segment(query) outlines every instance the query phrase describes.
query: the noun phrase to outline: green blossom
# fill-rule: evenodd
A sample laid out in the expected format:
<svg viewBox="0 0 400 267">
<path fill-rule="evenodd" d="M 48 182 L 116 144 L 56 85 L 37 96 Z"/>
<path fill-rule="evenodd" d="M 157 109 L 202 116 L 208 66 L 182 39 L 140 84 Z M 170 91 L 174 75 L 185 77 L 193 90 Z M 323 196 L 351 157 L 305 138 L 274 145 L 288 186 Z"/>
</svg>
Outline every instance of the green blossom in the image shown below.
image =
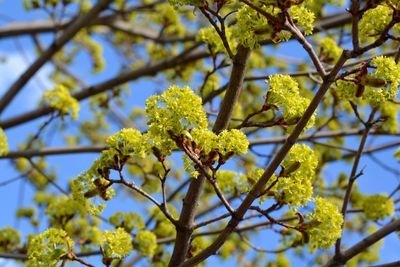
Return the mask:
<svg viewBox="0 0 400 267">
<path fill-rule="evenodd" d="M 32 207 L 20 207 L 22 208 L 18 208 L 16 216 L 18 217 L 16 218 L 32 218 L 35 214 L 35 209 Z"/>
<path fill-rule="evenodd" d="M 136 249 L 144 256 L 149 256 L 149 257 L 153 256 L 157 247 L 157 243 L 156 236 L 155 234 L 149 231 L 141 231 L 137 233 L 134 243 Z"/>
<path fill-rule="evenodd" d="M 116 212 L 109 218 L 109 222 L 116 227 L 122 228 L 126 230 L 128 232 L 130 232 L 135 229 L 143 229 L 145 226 L 141 216 L 138 214 L 134 212 L 130 213 Z"/>
<path fill-rule="evenodd" d="M 280 177 L 274 189 L 276 198 L 280 199 L 292 206 L 302 206 L 306 204 L 306 202 L 310 200 L 313 192 L 313 182 L 316 168 L 318 163 L 317 156 L 311 148 L 303 144 L 296 144 L 291 149 L 282 164 L 282 166 L 287 173 L 282 177 Z"/>
<path fill-rule="evenodd" d="M 269 89 L 266 96 L 266 104 L 271 105 L 278 108 L 283 110 L 282 114 L 285 121 L 288 125 L 296 124 L 298 120 L 302 117 L 310 102 L 310 100 L 304 97 L 300 96 L 298 83 L 292 78 L 288 75 L 283 75 L 277 74 L 269 77 Z M 314 114 L 306 125 L 306 129 L 311 128 L 315 121 L 315 112 Z"/>
<path fill-rule="evenodd" d="M 315 200 L 316 206 L 313 213 L 307 215 L 307 218 L 311 219 L 315 224 L 316 226 L 306 231 L 309 233 L 310 241 L 310 246 L 311 250 L 318 249 L 328 249 L 335 243 L 337 239 L 341 237 L 342 231 L 341 227 L 343 222 L 343 216 L 335 205 L 331 203 L 326 199 L 318 197 Z"/>
<path fill-rule="evenodd" d="M 231 129 L 233 130 L 225 130 L 218 134 L 218 151 L 224 155 L 226 155 L 230 153 L 237 154 L 243 154 L 247 153 L 249 143 L 245 134 L 241 131 L 236 129 Z"/>
<path fill-rule="evenodd" d="M 235 34 L 242 45 L 246 47 L 253 48 L 259 46 L 259 42 L 265 39 L 270 38 L 273 31 L 271 27 L 268 23 L 267 19 L 252 8 L 244 4 L 239 10 L 236 16 L 237 20 L 237 28 Z M 272 8 L 262 7 L 265 12 L 272 13 Z"/>
<path fill-rule="evenodd" d="M 182 134 L 190 128 L 207 128 L 208 124 L 206 114 L 202 106 L 201 98 L 195 95 L 192 90 L 188 87 L 181 88 L 177 86 L 171 86 L 169 89 L 160 95 L 148 98 L 146 102 L 146 111 L 149 119 L 148 124 L 148 132 L 146 136 L 151 144 L 156 147 L 166 155 L 169 155 L 176 146 L 174 142 L 171 138 L 171 134 L 178 136 Z"/>
<path fill-rule="evenodd" d="M 132 239 L 130 235 L 122 228 L 118 228 L 117 230 L 109 231 L 104 231 L 103 236 L 103 244 L 102 248 L 103 258 L 103 262 L 107 262 L 113 259 L 121 259 L 129 255 L 133 248 L 132 245 Z"/>
<path fill-rule="evenodd" d="M 343 49 L 339 47 L 335 41 L 331 38 L 330 37 L 326 37 L 321 40 L 320 49 L 320 55 L 323 59 L 324 62 L 331 63 L 335 63 L 342 53 Z"/>
<path fill-rule="evenodd" d="M 84 206 L 78 201 L 72 198 L 65 196 L 60 196 L 53 199 L 51 203 L 48 206 L 45 212 L 50 217 L 50 221 L 53 225 L 57 225 L 64 226 L 68 221 L 74 217 L 77 212 L 85 213 Z"/>
<path fill-rule="evenodd" d="M 356 94 L 357 89 L 357 85 L 354 83 L 349 81 L 339 80 L 335 82 L 335 93 L 338 97 L 341 100 L 345 101 L 354 99 Z"/>
<path fill-rule="evenodd" d="M 14 249 L 19 245 L 20 241 L 20 236 L 19 232 L 14 229 L 10 227 L 7 227 L 0 229 L 0 252 L 5 252 L 10 251 Z"/>
<path fill-rule="evenodd" d="M 169 4 L 170 4 L 176 8 L 184 5 L 199 6 L 203 5 L 206 1 L 204 0 L 168 0 Z"/>
<path fill-rule="evenodd" d="M 207 28 L 201 28 L 198 33 L 196 37 L 196 39 L 203 42 L 207 44 L 213 53 L 217 54 L 218 53 L 222 53 L 222 52 L 228 55 L 227 51 L 223 43 L 221 38 L 216 31 L 214 27 L 211 26 Z M 235 40 L 233 37 L 233 30 L 230 28 L 226 28 L 225 31 L 225 35 L 230 48 L 233 53 L 236 54 L 236 49 Z"/>
<path fill-rule="evenodd" d="M 397 94 L 400 81 L 400 68 L 394 60 L 395 59 L 381 56 L 380 56 L 375 58 L 371 62 L 372 66 L 376 67 L 375 71 L 371 73 L 368 77 L 366 84 L 365 92 L 363 94 L 363 98 L 367 100 L 371 105 L 376 106 L 388 100 L 395 98 Z M 374 81 L 378 81 L 378 85 L 374 85 Z"/>
<path fill-rule="evenodd" d="M 88 198 L 94 197 L 99 194 L 99 191 L 95 184 L 95 180 L 93 176 L 90 172 L 84 172 L 71 182 L 71 190 L 73 199 L 79 202 L 81 206 L 81 209 L 83 209 L 94 215 L 101 213 L 105 206 L 102 204 L 95 205 L 95 204 L 89 202 Z M 104 198 L 104 194 L 109 200 L 115 192 L 111 187 L 107 187 L 102 193 Z"/>
<path fill-rule="evenodd" d="M 47 102 L 53 108 L 59 111 L 59 113 L 63 116 L 69 114 L 71 114 L 71 118 L 74 120 L 78 118 L 78 113 L 80 108 L 79 104 L 77 100 L 71 96 L 68 90 L 65 86 L 61 85 L 57 85 L 53 90 L 46 91 L 43 96 L 43 100 Z"/>
<path fill-rule="evenodd" d="M 378 220 L 383 219 L 394 214 L 394 204 L 393 200 L 384 195 L 376 194 L 378 195 L 373 195 L 367 196 L 363 198 L 362 207 L 364 209 L 364 213 L 367 218 L 373 220 Z"/>
<path fill-rule="evenodd" d="M 106 139 L 106 144 L 111 148 L 118 150 L 118 152 L 125 156 L 132 156 L 136 155 L 142 157 L 144 157 L 149 148 L 148 147 L 146 141 L 142 135 L 138 130 L 130 128 L 125 128 Z"/>
<path fill-rule="evenodd" d="M 216 175 L 216 179 L 221 190 L 226 193 L 233 193 L 236 185 L 235 177 L 237 176 L 237 173 L 233 171 L 219 170 Z"/>
<path fill-rule="evenodd" d="M 3 156 L 7 154 L 8 152 L 8 145 L 7 138 L 2 128 L 0 126 L 0 156 Z"/>
<path fill-rule="evenodd" d="M 40 234 L 36 235 L 29 241 L 28 250 L 28 260 L 27 265 L 31 267 L 56 266 L 60 260 L 64 257 L 69 253 L 73 251 L 74 243 L 64 230 L 52 228 L 50 228 Z"/>
<path fill-rule="evenodd" d="M 369 37 L 377 37 L 386 27 L 392 19 L 393 11 L 390 7 L 383 5 L 379 5 L 372 9 L 367 10 L 363 15 L 359 23 L 359 31 L 361 39 L 365 40 Z"/>
<path fill-rule="evenodd" d="M 195 128 L 190 132 L 191 138 L 197 145 L 200 150 L 202 150 L 205 155 L 211 154 L 209 153 L 214 150 L 218 147 L 218 136 L 213 132 L 205 128 Z"/>
<path fill-rule="evenodd" d="M 289 13 L 291 17 L 296 23 L 297 24 L 303 28 L 304 30 L 305 35 L 309 35 L 312 34 L 312 33 L 314 26 L 313 26 L 315 18 L 315 14 L 310 10 L 308 9 L 303 5 L 294 5 L 296 6 L 292 6 L 289 12 Z"/>
</svg>

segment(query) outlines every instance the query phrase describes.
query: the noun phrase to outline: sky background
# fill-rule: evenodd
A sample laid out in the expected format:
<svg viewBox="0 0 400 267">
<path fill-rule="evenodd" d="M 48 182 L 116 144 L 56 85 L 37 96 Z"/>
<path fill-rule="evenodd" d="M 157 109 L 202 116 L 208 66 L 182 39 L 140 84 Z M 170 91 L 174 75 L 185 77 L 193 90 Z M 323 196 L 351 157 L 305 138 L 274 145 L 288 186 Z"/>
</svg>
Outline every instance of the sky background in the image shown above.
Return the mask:
<svg viewBox="0 0 400 267">
<path fill-rule="evenodd" d="M 3 62 L 0 66 L 0 95 L 2 95 L 36 57 L 36 53 L 30 37 L 17 37 L 19 38 L 0 39 L 0 58 Z M 22 179 L 4 186 L 0 186 L 0 228 L 10 225 L 17 228 L 25 235 L 33 230 L 27 221 L 16 222 L 14 216 L 18 206 L 30 206 L 31 199 L 34 192 L 33 188 Z M 3 114 L 1 120 L 36 107 L 44 90 L 53 88 L 48 76 L 52 69 L 52 65 L 46 64 L 25 87 Z M 399 176 L 392 173 L 387 172 L 368 157 L 363 157 L 359 167 L 365 167 L 365 174 L 359 181 L 359 189 L 365 193 L 388 193 L 399 184 Z M 49 164 L 56 167 L 60 183 L 65 189 L 68 180 L 90 167 L 97 154 L 83 154 L 76 157 L 69 155 L 48 157 Z M 107 79 L 115 75 L 118 70 L 114 52 L 105 44 L 104 54 L 107 68 L 101 75 L 92 76 L 89 61 L 84 55 L 73 68 L 88 84 L 93 84 Z M 14 21 L 28 21 L 47 18 L 44 12 L 24 12 L 22 1 L 1 0 L 0 5 L 0 27 Z M 130 83 L 131 92 L 127 100 L 128 105 L 124 109 L 127 115 L 133 106 L 144 106 L 145 100 L 154 93 L 167 88 L 169 84 L 161 84 L 154 80 L 145 80 Z M 42 118 L 33 122 L 9 129 L 5 131 L 9 141 L 10 150 L 16 150 L 19 144 L 25 142 L 27 133 L 33 133 L 46 118 Z M 386 238 L 381 253 L 381 263 L 390 262 L 400 259 L 400 243 L 398 237 L 393 234 Z M 109 202 L 104 215 L 106 216 L 118 210 L 128 211 L 139 208 L 132 198 L 123 197 L 116 201 Z M 341 171 L 349 173 L 351 165 L 340 162 L 329 165 L 324 174 L 327 180 L 333 182 Z M 0 183 L 18 175 L 9 160 L 0 160 Z M 274 53 L 279 53 L 302 60 L 305 56 L 299 45 L 292 41 L 284 50 L 274 50 Z M 395 148 L 387 151 L 375 154 L 381 161 L 396 168 L 400 165 L 392 158 Z M 276 240 L 266 239 L 266 235 L 262 232 L 254 237 L 255 244 L 268 248 L 274 248 Z M 211 259 L 206 266 L 231 266 L 235 262 L 229 261 L 222 264 L 219 260 Z M 367 144 L 374 145 L 396 139 L 394 138 L 380 138 L 379 142 L 370 137 Z M 358 241 L 361 237 L 354 235 L 344 237 L 344 243 L 352 244 Z M 83 101 L 80 119 L 89 118 L 87 111 L 88 102 Z M 9 267 L 16 266 L 14 262 L 0 259 L 0 267 Z M 63 145 L 62 139 L 54 137 L 50 143 L 51 146 Z M 358 147 L 358 138 L 351 138 L 348 143 L 348 147 Z M 52 37 L 49 33 L 40 38 L 44 43 L 48 43 Z M 301 266 L 305 262 L 300 262 L 295 259 L 292 266 Z M 264 151 L 264 147 L 258 147 L 256 151 Z M 141 262 L 140 266 L 147 266 L 146 262 Z M 266 255 L 272 259 L 275 255 Z"/>
</svg>

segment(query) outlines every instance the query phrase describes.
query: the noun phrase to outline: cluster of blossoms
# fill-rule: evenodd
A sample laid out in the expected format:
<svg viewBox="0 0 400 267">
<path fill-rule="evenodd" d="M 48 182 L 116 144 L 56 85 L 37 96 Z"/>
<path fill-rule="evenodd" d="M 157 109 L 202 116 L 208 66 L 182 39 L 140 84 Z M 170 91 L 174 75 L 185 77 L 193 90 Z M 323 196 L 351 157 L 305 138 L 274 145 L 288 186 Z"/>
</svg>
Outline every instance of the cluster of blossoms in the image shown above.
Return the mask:
<svg viewBox="0 0 400 267">
<path fill-rule="evenodd" d="M 104 231 L 102 239 L 102 244 L 101 249 L 103 256 L 103 263 L 109 266 L 114 259 L 121 259 L 129 255 L 133 248 L 132 243 L 132 239 L 130 235 L 122 228 L 117 228 L 116 230 L 108 231 Z"/>
<path fill-rule="evenodd" d="M 371 38 L 377 38 L 386 28 L 393 19 L 393 8 L 390 6 L 393 5 L 395 1 L 381 1 L 381 3 L 375 7 L 367 10 L 363 15 L 360 21 L 359 26 L 359 31 L 361 40 L 365 41 Z M 391 29 L 394 30 L 398 30 L 398 24 Z"/>
<path fill-rule="evenodd" d="M 8 145 L 7 138 L 2 128 L 0 128 L 0 156 L 5 155 L 8 153 Z"/>
<path fill-rule="evenodd" d="M 68 236 L 67 232 L 61 229 L 50 228 L 42 233 L 32 237 L 29 242 L 28 255 L 28 266 L 36 267 L 37 266 L 56 266 L 59 261 L 67 259 L 74 260 L 74 248 L 75 244 L 73 240 Z M 97 233 L 98 238 L 92 240 L 92 243 L 101 247 L 101 251 L 103 256 L 103 260 L 104 264 L 109 265 L 115 259 L 121 259 L 128 255 L 133 250 L 132 240 L 131 236 L 122 228 L 118 228 L 115 230 Z"/>
<path fill-rule="evenodd" d="M 209 28 L 204 28 L 200 29 L 197 35 L 196 39 L 203 42 L 207 44 L 212 52 L 216 54 L 222 52 L 227 54 L 227 51 L 221 39 L 221 38 L 213 27 L 207 27 Z M 236 53 L 236 46 L 233 34 L 233 32 L 232 28 L 227 28 L 225 31 L 225 35 L 228 42 L 229 47 L 234 51 L 232 51 L 235 55 Z"/>
<path fill-rule="evenodd" d="M 78 101 L 70 95 L 70 93 L 66 87 L 62 85 L 58 85 L 52 90 L 46 91 L 43 96 L 43 100 L 49 104 L 53 108 L 59 112 L 61 116 L 65 115 L 70 114 L 72 119 L 74 120 L 78 118 L 78 114 L 80 107 Z"/>
<path fill-rule="evenodd" d="M 19 232 L 14 229 L 10 227 L 7 227 L 0 229 L 0 252 L 6 251 L 4 252 L 10 251 L 14 249 L 19 245 L 20 241 L 20 236 Z"/>
<path fill-rule="evenodd" d="M 249 6 L 245 5 L 240 8 L 237 14 L 237 31 L 234 32 L 239 42 L 246 47 L 252 48 L 257 47 L 259 42 L 267 39 L 271 39 L 277 42 L 290 39 L 291 35 L 290 32 L 278 28 L 278 31 L 275 25 L 281 20 L 283 15 L 282 11 L 278 6 L 278 2 L 269 4 L 271 5 L 266 5 L 261 1 L 252 1 L 256 5 L 266 13 L 275 21 L 271 21 L 264 16 L 259 14 L 257 11 Z M 296 5 L 291 6 L 288 13 L 293 20 L 296 21 L 296 24 L 303 28 L 306 35 L 312 33 L 315 17 L 314 13 L 307 8 L 304 4 Z"/>
<path fill-rule="evenodd" d="M 339 58 L 343 51 L 332 38 L 328 37 L 326 37 L 321 40 L 320 45 L 320 57 L 323 61 L 324 62 L 332 64 Z"/>
<path fill-rule="evenodd" d="M 299 85 L 293 78 L 288 75 L 283 75 L 277 74 L 269 77 L 269 90 L 267 91 L 266 100 L 265 104 L 278 109 L 283 110 L 282 112 L 283 118 L 286 124 L 291 125 L 296 124 L 298 120 L 302 117 L 310 102 L 309 99 L 301 96 L 299 90 Z M 315 113 L 305 127 L 306 129 L 312 127 L 315 121 Z"/>
<path fill-rule="evenodd" d="M 42 233 L 32 237 L 29 241 L 28 252 L 28 266 L 32 267 L 49 266 L 56 266 L 60 259 L 64 258 L 68 258 L 68 254 L 72 252 L 74 246 L 74 242 L 67 234 L 64 230 L 54 228 L 50 228 Z"/>
<path fill-rule="evenodd" d="M 313 191 L 313 183 L 315 175 L 315 172 L 318 162 L 317 158 L 313 150 L 309 147 L 303 144 L 296 144 L 291 149 L 282 164 L 284 171 L 273 190 L 274 190 L 276 198 L 293 206 L 305 205 L 311 198 Z"/>
<path fill-rule="evenodd" d="M 90 37 L 89 33 L 85 32 L 86 31 L 82 31 L 78 33 L 74 39 L 74 43 L 75 42 L 79 45 L 87 50 L 91 58 L 92 63 L 93 67 L 93 72 L 100 72 L 104 70 L 105 66 L 105 61 L 103 55 L 103 49 L 102 45 Z"/>
<path fill-rule="evenodd" d="M 267 3 L 263 1 L 257 0 L 251 3 L 264 11 L 269 16 L 265 16 L 253 8 L 247 5 L 242 5 L 239 9 L 236 16 L 237 21 L 235 29 L 226 28 L 226 35 L 228 43 L 232 43 L 236 38 L 244 47 L 254 48 L 258 46 L 260 41 L 271 39 L 276 42 L 290 39 L 291 33 L 284 29 L 284 13 L 282 7 L 296 24 L 303 29 L 304 33 L 308 35 L 312 33 L 314 27 L 315 15 L 311 8 L 313 3 L 296 3 L 296 1 L 287 2 L 286 4 L 281 4 L 280 1 L 270 1 Z M 226 52 L 221 40 L 214 29 L 209 28 L 207 29 L 202 29 L 198 35 L 198 39 L 210 45 L 213 52 Z M 216 1 L 196 0 L 169 0 L 169 3 L 176 8 L 185 5 L 189 5 L 197 7 L 212 5 Z M 230 47 L 237 47 L 235 45 Z"/>
<path fill-rule="evenodd" d="M 393 58 L 389 58 L 380 56 L 371 60 L 370 66 L 376 69 L 369 74 L 362 75 L 358 84 L 352 81 L 346 81 L 340 80 L 336 82 L 335 94 L 342 100 L 354 100 L 358 96 L 360 96 L 373 106 L 378 106 L 396 97 L 400 80 L 400 66 L 395 62 Z M 364 88 L 362 92 L 359 92 L 360 88 Z"/>
<path fill-rule="evenodd" d="M 378 220 L 383 219 L 394 214 L 394 203 L 392 199 L 385 195 L 377 194 L 375 195 L 371 195 L 363 197 L 362 203 L 362 207 L 364 211 L 365 216 L 369 219 L 374 220 Z"/>
<path fill-rule="evenodd" d="M 341 235 L 342 231 L 341 227 L 343 223 L 343 217 L 336 205 L 331 203 L 327 200 L 323 198 L 318 197 L 314 200 L 316 205 L 313 213 L 307 215 L 307 218 L 311 220 L 311 222 L 315 222 L 315 226 L 306 231 L 309 235 L 310 241 L 310 247 L 312 251 L 317 248 L 322 249 L 326 249 L 330 248 Z"/>
<path fill-rule="evenodd" d="M 134 212 L 130 213 L 116 212 L 109 218 L 109 222 L 117 228 L 121 228 L 125 229 L 125 231 L 129 233 L 133 231 L 135 229 L 140 229 L 138 230 L 144 229 L 145 225 L 140 215 Z"/>
<path fill-rule="evenodd" d="M 153 232 L 149 231 L 139 231 L 135 237 L 134 246 L 143 256 L 153 256 L 155 252 L 157 247 L 157 243 L 156 236 Z"/>
</svg>

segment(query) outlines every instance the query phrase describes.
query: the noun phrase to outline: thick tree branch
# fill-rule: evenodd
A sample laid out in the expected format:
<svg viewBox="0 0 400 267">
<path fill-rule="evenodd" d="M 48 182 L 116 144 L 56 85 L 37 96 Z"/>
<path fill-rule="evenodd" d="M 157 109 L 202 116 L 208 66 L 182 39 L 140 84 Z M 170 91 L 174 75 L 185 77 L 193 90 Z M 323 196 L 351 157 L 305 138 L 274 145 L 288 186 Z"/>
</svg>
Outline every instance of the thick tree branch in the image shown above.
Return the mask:
<svg viewBox="0 0 400 267">
<path fill-rule="evenodd" d="M 72 96 L 80 101 L 88 98 L 91 96 L 104 92 L 124 83 L 138 79 L 142 77 L 156 75 L 158 72 L 175 67 L 178 64 L 187 64 L 209 56 L 208 52 L 202 51 L 186 51 L 178 55 L 162 61 L 154 63 L 150 63 L 147 65 L 136 70 L 121 74 L 116 77 L 92 86 L 83 89 Z M 22 114 L 11 118 L 0 121 L 0 127 L 4 129 L 10 128 L 30 121 L 51 113 L 55 110 L 48 106 L 45 106 Z"/>
<path fill-rule="evenodd" d="M 346 262 L 366 249 L 383 238 L 395 231 L 400 231 L 400 218 L 387 224 L 380 229 L 374 233 L 365 238 L 348 249 L 343 252 L 340 258 L 333 258 L 323 266 L 330 267 L 343 266 Z"/>
<path fill-rule="evenodd" d="M 235 229 L 253 202 L 259 195 L 263 191 L 265 186 L 286 155 L 294 144 L 318 106 L 336 76 L 349 56 L 349 52 L 345 50 L 333 69 L 325 79 L 323 83 L 312 100 L 309 106 L 291 134 L 286 140 L 284 144 L 278 152 L 256 184 L 252 188 L 235 213 L 235 216 L 229 222 L 225 229 L 211 245 L 197 255 L 181 264 L 180 267 L 193 266 L 203 261 L 218 250 L 224 243 L 228 237 Z"/>
<path fill-rule="evenodd" d="M 201 175 L 196 179 L 192 179 L 187 193 L 183 201 L 183 205 L 178 224 L 177 231 L 177 235 L 174 249 L 169 266 L 177 266 L 185 260 L 190 244 L 190 240 L 193 231 L 195 214 L 197 209 L 199 198 L 204 186 L 205 176 Z M 215 133 L 219 133 L 227 127 L 233 111 L 233 108 L 240 94 L 245 75 L 246 63 L 250 54 L 250 49 L 240 46 L 239 45 L 238 51 L 233 61 L 233 65 L 229 85 L 225 96 L 221 104 L 220 112 L 214 125 L 213 130 Z"/>
<path fill-rule="evenodd" d="M 7 159 L 24 158 L 28 158 L 40 156 L 57 155 L 73 154 L 86 153 L 99 153 L 108 148 L 105 146 L 77 146 L 75 147 L 50 147 L 39 149 L 31 149 L 16 151 L 11 151 L 6 155 L 0 156 L 0 159 Z"/>
<path fill-rule="evenodd" d="M 6 107 L 10 104 L 13 99 L 25 85 L 36 73 L 46 62 L 50 60 L 53 55 L 59 50 L 78 33 L 78 31 L 85 27 L 92 20 L 97 17 L 99 13 L 107 7 L 113 0 L 100 0 L 90 11 L 85 14 L 81 15 L 73 22 L 65 30 L 62 35 L 55 40 L 49 47 L 49 48 L 45 50 L 11 86 L 8 90 L 2 97 L 0 101 L 0 115 Z"/>
</svg>

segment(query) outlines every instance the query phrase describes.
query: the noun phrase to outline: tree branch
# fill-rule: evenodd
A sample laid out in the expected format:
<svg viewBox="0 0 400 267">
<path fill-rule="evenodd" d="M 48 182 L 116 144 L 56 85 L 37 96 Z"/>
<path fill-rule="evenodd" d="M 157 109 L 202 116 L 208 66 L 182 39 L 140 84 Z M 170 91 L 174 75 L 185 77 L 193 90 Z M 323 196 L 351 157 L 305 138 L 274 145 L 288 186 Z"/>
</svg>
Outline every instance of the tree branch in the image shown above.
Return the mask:
<svg viewBox="0 0 400 267">
<path fill-rule="evenodd" d="M 87 87 L 72 95 L 75 98 L 79 101 L 90 97 L 91 96 L 104 92 L 124 83 L 138 79 L 145 76 L 152 76 L 161 71 L 173 68 L 178 64 L 187 64 L 209 56 L 208 52 L 204 51 L 196 51 L 192 52 L 192 50 L 188 51 L 187 50 L 178 55 L 162 61 L 154 63 L 150 63 L 147 65 L 136 70 L 121 74 L 118 76 L 95 85 Z M 0 121 L 0 128 L 6 129 L 28 122 L 48 114 L 54 111 L 50 106 L 45 106 L 2 121 Z"/>
<path fill-rule="evenodd" d="M 0 101 L 0 115 L 6 107 L 10 104 L 13 99 L 19 92 L 24 86 L 49 59 L 69 41 L 74 37 L 76 33 L 84 27 L 92 20 L 97 17 L 99 13 L 109 5 L 113 0 L 99 0 L 95 6 L 91 10 L 85 14 L 81 15 L 73 22 L 66 29 L 60 37 L 59 37 L 42 53 L 40 55 L 31 65 L 11 86 L 8 90 L 2 97 Z"/>
<path fill-rule="evenodd" d="M 184 262 L 180 267 L 194 266 L 207 258 L 218 250 L 224 243 L 228 237 L 235 229 L 253 202 L 259 195 L 262 191 L 272 175 L 296 141 L 302 132 L 304 128 L 318 106 L 326 92 L 343 65 L 350 55 L 348 51 L 345 50 L 333 69 L 326 78 L 314 97 L 304 114 L 289 137 L 286 140 L 284 144 L 278 152 L 256 184 L 255 184 L 234 214 L 237 216 L 232 217 L 225 229 L 212 244 L 200 253 Z"/>
<path fill-rule="evenodd" d="M 395 231 L 400 230 L 400 218 L 387 224 L 380 229 L 374 233 L 365 238 L 348 249 L 343 252 L 340 258 L 333 258 L 323 266 L 330 267 L 343 266 L 346 262 L 366 249 L 383 238 Z"/>
<path fill-rule="evenodd" d="M 183 205 L 178 224 L 177 231 L 177 235 L 174 250 L 170 261 L 169 266 L 177 266 L 185 260 L 189 247 L 194 225 L 194 220 L 199 198 L 204 186 L 205 176 L 201 175 L 196 179 L 192 179 L 187 193 L 183 201 Z M 240 94 L 245 74 L 246 64 L 250 54 L 250 49 L 240 46 L 239 45 L 238 51 L 233 60 L 233 65 L 229 85 L 225 96 L 221 104 L 220 110 L 213 128 L 214 133 L 219 133 L 227 127 L 233 111 L 234 106 Z"/>
</svg>

